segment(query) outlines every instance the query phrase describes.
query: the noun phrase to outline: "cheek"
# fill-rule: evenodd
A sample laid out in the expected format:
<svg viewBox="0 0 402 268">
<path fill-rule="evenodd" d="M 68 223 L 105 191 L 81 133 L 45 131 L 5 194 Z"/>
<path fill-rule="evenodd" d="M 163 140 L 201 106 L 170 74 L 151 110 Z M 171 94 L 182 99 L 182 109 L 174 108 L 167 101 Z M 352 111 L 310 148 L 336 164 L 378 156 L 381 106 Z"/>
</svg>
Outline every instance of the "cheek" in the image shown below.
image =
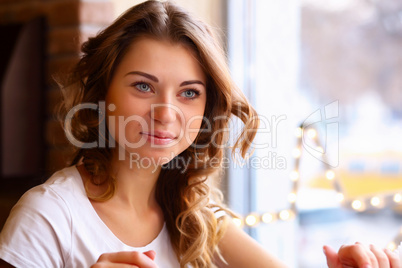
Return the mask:
<svg viewBox="0 0 402 268">
<path fill-rule="evenodd" d="M 107 115 L 106 124 L 110 137 L 114 140 L 118 142 L 119 142 L 119 138 L 118 137 L 120 136 L 119 129 L 118 120 L 118 116 L 117 116 L 113 114 L 109 114 Z"/>
<path fill-rule="evenodd" d="M 202 103 L 197 103 L 196 105 L 192 106 L 191 110 L 183 111 L 185 115 L 185 121 L 186 123 L 185 130 L 187 142 L 191 145 L 197 136 L 200 130 L 200 128 L 203 122 L 207 123 L 208 126 L 208 122 L 205 122 L 207 119 L 204 118 L 205 107 L 206 103 L 206 99 L 205 99 L 200 102 Z"/>
<path fill-rule="evenodd" d="M 142 124 L 136 120 L 127 120 L 125 123 L 119 124 L 120 129 L 119 130 L 119 134 L 123 136 L 118 138 L 121 139 L 127 144 L 131 144 L 136 143 L 141 139 L 140 132 L 142 129 Z M 124 134 L 124 135 L 121 134 L 125 133 Z"/>
<path fill-rule="evenodd" d="M 145 129 L 146 131 L 147 126 L 143 118 L 135 115 L 129 116 L 123 116 L 118 113 L 109 113 L 107 119 L 107 126 L 111 137 L 120 144 L 132 144 L 138 142 L 141 138 L 140 134 L 139 134 L 141 130 Z"/>
<path fill-rule="evenodd" d="M 198 134 L 203 120 L 202 116 L 198 115 L 197 116 L 189 117 L 186 121 L 186 136 L 188 139 L 188 143 L 190 144 L 194 141 Z"/>
</svg>

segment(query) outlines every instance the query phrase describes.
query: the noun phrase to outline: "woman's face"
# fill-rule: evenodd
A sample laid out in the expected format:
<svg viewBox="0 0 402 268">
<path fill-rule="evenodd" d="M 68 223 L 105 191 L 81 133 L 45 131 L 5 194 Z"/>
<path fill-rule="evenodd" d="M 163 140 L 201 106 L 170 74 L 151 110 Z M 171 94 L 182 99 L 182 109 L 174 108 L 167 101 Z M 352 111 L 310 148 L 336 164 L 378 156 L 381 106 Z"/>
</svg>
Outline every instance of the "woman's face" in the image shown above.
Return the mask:
<svg viewBox="0 0 402 268">
<path fill-rule="evenodd" d="M 147 38 L 141 38 L 134 42 L 116 69 L 106 96 L 106 111 L 108 128 L 116 144 L 120 160 L 128 159 L 136 165 L 146 165 L 150 163 L 158 165 L 166 163 L 189 147 L 197 135 L 201 125 L 206 103 L 206 77 L 193 52 L 183 45 Z"/>
</svg>

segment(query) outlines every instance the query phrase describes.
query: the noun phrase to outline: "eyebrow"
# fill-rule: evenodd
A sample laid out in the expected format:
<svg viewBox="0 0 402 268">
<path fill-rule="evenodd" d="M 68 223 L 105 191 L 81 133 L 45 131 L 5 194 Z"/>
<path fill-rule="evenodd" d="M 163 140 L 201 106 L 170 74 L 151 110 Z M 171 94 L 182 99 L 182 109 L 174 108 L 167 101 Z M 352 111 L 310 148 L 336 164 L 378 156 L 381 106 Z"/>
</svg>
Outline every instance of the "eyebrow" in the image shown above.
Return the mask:
<svg viewBox="0 0 402 268">
<path fill-rule="evenodd" d="M 204 86 L 205 88 L 205 84 L 202 82 L 198 80 L 188 80 L 190 81 L 185 81 L 180 84 L 180 87 L 183 86 L 194 84 L 199 84 Z"/>
<path fill-rule="evenodd" d="M 150 74 L 138 71 L 133 71 L 128 73 L 124 76 L 130 75 L 134 75 L 136 74 L 142 76 L 143 76 L 155 82 L 159 82 L 158 78 Z"/>
<path fill-rule="evenodd" d="M 155 76 L 144 72 L 138 71 L 133 71 L 128 73 L 124 76 L 131 75 L 138 75 L 143 76 L 155 82 L 159 82 L 158 78 Z M 194 84 L 199 84 L 204 86 L 205 88 L 205 84 L 202 81 L 198 80 L 190 80 L 186 81 L 183 81 L 180 85 L 180 87 L 189 85 Z"/>
</svg>

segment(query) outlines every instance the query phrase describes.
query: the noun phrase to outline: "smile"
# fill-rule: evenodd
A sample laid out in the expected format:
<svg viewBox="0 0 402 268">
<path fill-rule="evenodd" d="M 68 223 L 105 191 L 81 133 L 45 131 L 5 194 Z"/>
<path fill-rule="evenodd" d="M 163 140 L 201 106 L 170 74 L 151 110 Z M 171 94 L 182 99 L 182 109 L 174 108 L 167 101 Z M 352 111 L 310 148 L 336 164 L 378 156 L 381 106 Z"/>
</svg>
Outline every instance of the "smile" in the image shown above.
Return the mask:
<svg viewBox="0 0 402 268">
<path fill-rule="evenodd" d="M 151 141 L 151 144 L 160 145 L 165 145 L 170 143 L 176 139 L 176 138 L 172 133 L 168 132 L 162 132 L 156 131 L 151 133 L 145 132 L 141 132 L 141 135 L 145 136 L 150 143 Z"/>
</svg>

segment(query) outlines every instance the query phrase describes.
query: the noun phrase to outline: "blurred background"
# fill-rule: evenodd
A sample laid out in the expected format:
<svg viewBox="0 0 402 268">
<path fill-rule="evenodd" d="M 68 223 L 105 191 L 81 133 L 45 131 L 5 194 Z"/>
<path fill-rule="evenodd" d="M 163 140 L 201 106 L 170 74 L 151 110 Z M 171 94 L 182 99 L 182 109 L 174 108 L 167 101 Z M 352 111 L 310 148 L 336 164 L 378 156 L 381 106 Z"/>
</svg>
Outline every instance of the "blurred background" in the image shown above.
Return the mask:
<svg viewBox="0 0 402 268">
<path fill-rule="evenodd" d="M 393 248 L 401 241 L 400 228 L 402 224 L 402 33 L 402 2 L 398 0 L 283 0 L 279 1 L 247 0 L 176 0 L 182 5 L 210 24 L 217 32 L 219 38 L 226 50 L 233 77 L 261 116 L 261 128 L 254 143 L 254 154 L 246 161 L 239 159 L 232 162 L 220 184 L 230 207 L 242 217 L 235 221 L 265 247 L 283 260 L 291 267 L 317 268 L 326 267 L 322 247 L 325 243 L 337 249 L 341 244 L 359 242 Z M 0 115 L 0 227 L 4 222 L 10 209 L 23 192 L 46 179 L 51 173 L 65 166 L 70 150 L 63 132 L 55 119 L 55 109 L 60 97 L 57 85 L 52 78 L 64 72 L 79 59 L 80 44 L 103 28 L 129 7 L 143 1 L 124 0 L 3 0 L 0 4 L 0 30 L 2 38 L 0 53 L 1 110 Z M 235 134 L 238 128 L 236 121 L 232 126 Z"/>
</svg>

